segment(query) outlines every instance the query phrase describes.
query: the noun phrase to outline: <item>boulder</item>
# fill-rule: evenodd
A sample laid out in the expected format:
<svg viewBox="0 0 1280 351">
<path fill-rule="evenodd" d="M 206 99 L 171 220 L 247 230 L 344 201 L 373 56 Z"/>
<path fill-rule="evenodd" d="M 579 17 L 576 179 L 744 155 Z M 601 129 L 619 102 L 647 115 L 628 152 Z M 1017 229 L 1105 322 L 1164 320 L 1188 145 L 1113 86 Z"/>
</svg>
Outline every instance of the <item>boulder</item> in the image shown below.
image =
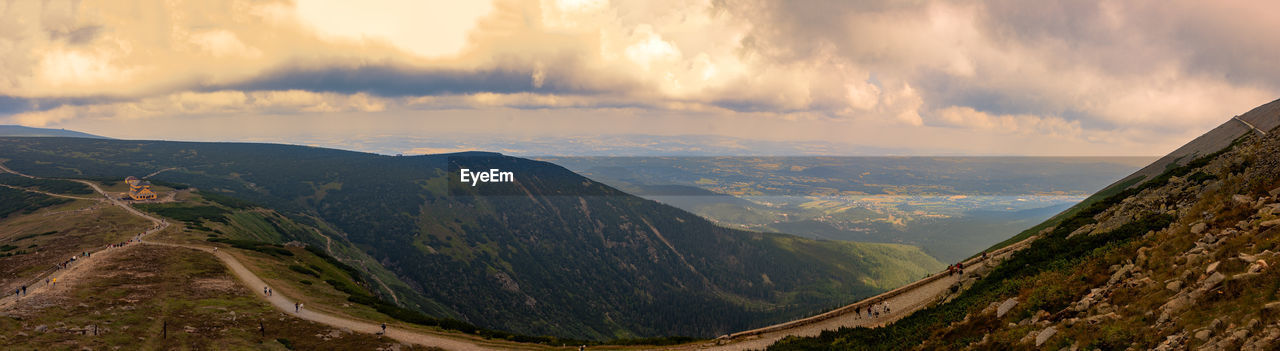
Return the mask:
<svg viewBox="0 0 1280 351">
<path fill-rule="evenodd" d="M 1197 331 L 1194 335 L 1195 338 L 1204 341 L 1204 340 L 1208 340 L 1212 335 L 1212 331 L 1208 329 L 1204 329 Z"/>
<path fill-rule="evenodd" d="M 1255 201 L 1251 197 L 1244 195 L 1238 194 L 1234 194 L 1236 195 L 1232 195 L 1232 200 L 1237 203 L 1244 204 L 1251 204 Z"/>
<path fill-rule="evenodd" d="M 1095 315 L 1087 317 L 1083 321 L 1092 325 L 1095 325 L 1109 319 L 1112 320 L 1119 319 L 1119 315 L 1113 312 L 1110 313 Z"/>
<path fill-rule="evenodd" d="M 1181 311 L 1185 309 L 1191 305 L 1192 299 L 1188 296 L 1183 294 L 1179 294 L 1172 298 L 1160 307 L 1165 311 L 1171 313 L 1176 313 Z"/>
<path fill-rule="evenodd" d="M 1258 257 L 1254 255 L 1250 255 L 1245 253 L 1239 253 L 1239 259 L 1246 263 L 1253 263 L 1257 261 Z"/>
<path fill-rule="evenodd" d="M 1190 232 L 1194 234 L 1200 234 L 1204 232 L 1207 228 L 1207 224 L 1203 222 L 1197 222 L 1191 226 Z"/>
<path fill-rule="evenodd" d="M 1274 220 L 1270 220 L 1259 223 L 1260 226 L 1265 227 L 1270 227 L 1280 225 L 1280 219 L 1272 219 Z"/>
<path fill-rule="evenodd" d="M 1258 259 L 1253 264 L 1248 267 L 1248 273 L 1259 273 L 1269 268 L 1269 266 L 1266 260 Z"/>
<path fill-rule="evenodd" d="M 1054 326 L 1050 326 L 1036 334 L 1035 341 L 1035 346 L 1039 347 L 1047 341 L 1056 334 L 1056 330 Z"/>
<path fill-rule="evenodd" d="M 1034 341 L 1036 339 L 1039 332 L 1038 330 L 1033 330 L 1029 332 L 1027 332 L 1029 333 L 1019 340 L 1020 343 L 1030 343 Z"/>
<path fill-rule="evenodd" d="M 1216 272 L 1218 267 L 1220 266 L 1221 261 L 1215 261 L 1207 266 L 1206 270 L 1206 274 L 1210 274 Z"/>
<path fill-rule="evenodd" d="M 1108 281 L 1106 285 L 1113 285 L 1115 284 L 1125 277 L 1134 269 L 1134 265 L 1128 264 L 1115 271 Z"/>
<path fill-rule="evenodd" d="M 1241 273 L 1236 275 L 1232 277 L 1233 280 L 1242 281 L 1247 281 L 1258 278 L 1263 276 L 1263 274 L 1259 272 L 1247 272 Z"/>
<path fill-rule="evenodd" d="M 1096 226 L 1095 224 L 1087 224 L 1080 227 L 1068 235 L 1068 238 L 1072 238 L 1078 235 L 1088 233 L 1092 231 Z"/>
<path fill-rule="evenodd" d="M 1261 319 L 1264 321 L 1273 321 L 1280 320 L 1280 301 L 1265 304 L 1262 308 L 1260 312 Z"/>
<path fill-rule="evenodd" d="M 1174 292 L 1180 291 L 1182 289 L 1183 283 L 1181 280 L 1174 280 L 1165 285 L 1166 289 L 1170 290 Z"/>
<path fill-rule="evenodd" d="M 996 317 L 998 318 L 1002 317 L 1018 304 L 1017 298 L 1010 298 L 1001 303 L 997 310 Z"/>
<path fill-rule="evenodd" d="M 1215 272 L 1202 282 L 1201 290 L 1205 290 L 1212 289 L 1225 280 L 1226 277 L 1220 272 Z"/>
</svg>

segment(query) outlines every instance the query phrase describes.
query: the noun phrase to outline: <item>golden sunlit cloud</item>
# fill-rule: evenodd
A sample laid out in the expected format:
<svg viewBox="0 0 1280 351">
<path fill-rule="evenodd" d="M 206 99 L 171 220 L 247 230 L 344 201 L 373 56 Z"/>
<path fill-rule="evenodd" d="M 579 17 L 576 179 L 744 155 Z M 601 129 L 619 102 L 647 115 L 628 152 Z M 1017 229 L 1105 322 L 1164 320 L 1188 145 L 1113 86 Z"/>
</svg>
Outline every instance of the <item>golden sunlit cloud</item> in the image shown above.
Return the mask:
<svg viewBox="0 0 1280 351">
<path fill-rule="evenodd" d="M 1117 3 L 1053 2 L 1042 4 L 997 1 L 981 3 L 939 0 L 917 2 L 631 1 L 575 0 L 511 1 L 187 1 L 85 2 L 52 0 L 3 3 L 0 16 L 0 57 L 0 119 L 28 125 L 71 127 L 94 120 L 145 119 L 160 121 L 191 116 L 361 113 L 366 127 L 398 130 L 394 122 L 429 111 L 471 111 L 508 118 L 536 118 L 545 121 L 519 133 L 551 132 L 569 118 L 541 111 L 594 111 L 601 118 L 670 114 L 695 117 L 667 121 L 665 134 L 732 134 L 737 137 L 776 139 L 779 128 L 771 123 L 727 128 L 705 122 L 747 115 L 770 116 L 780 123 L 810 123 L 829 132 L 791 136 L 816 140 L 877 139 L 867 129 L 898 136 L 878 146 L 897 146 L 934 129 L 961 130 L 1015 144 L 1023 136 L 1044 136 L 1105 149 L 1129 142 L 1147 146 L 1142 153 L 1159 153 L 1189 135 L 1275 97 L 1280 90 L 1280 73 L 1258 58 L 1280 56 L 1280 38 L 1250 34 L 1280 31 L 1280 9 L 1260 4 L 1213 5 L 1192 1 Z"/>
</svg>

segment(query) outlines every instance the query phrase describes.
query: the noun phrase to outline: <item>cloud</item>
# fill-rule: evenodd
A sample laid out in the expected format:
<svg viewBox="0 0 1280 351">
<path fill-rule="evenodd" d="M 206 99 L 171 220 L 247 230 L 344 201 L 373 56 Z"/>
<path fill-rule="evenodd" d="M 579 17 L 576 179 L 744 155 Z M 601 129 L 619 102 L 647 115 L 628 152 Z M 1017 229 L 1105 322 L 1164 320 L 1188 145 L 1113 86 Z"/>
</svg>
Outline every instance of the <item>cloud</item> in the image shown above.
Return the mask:
<svg viewBox="0 0 1280 351">
<path fill-rule="evenodd" d="M 1044 117 L 1029 115 L 994 115 L 962 106 L 953 106 L 937 111 L 938 121 L 945 125 L 992 130 L 1008 133 L 1013 133 L 1062 137 L 1077 137 L 1083 134 L 1079 122 L 1072 122 L 1056 117 Z"/>
<path fill-rule="evenodd" d="M 19 123 L 53 124 L 104 118 L 182 118 L 187 115 L 335 112 L 496 111 L 530 118 L 561 119 L 532 111 L 552 110 L 733 116 L 770 116 L 778 121 L 823 123 L 831 129 L 885 128 L 967 130 L 1025 136 L 1052 136 L 1101 145 L 1136 139 L 1164 144 L 1273 99 L 1280 93 L 1280 71 L 1272 68 L 1280 49 L 1280 29 L 1280 8 L 1252 2 L 1148 1 L 1119 2 L 925 1 L 567 1 L 499 1 L 448 11 L 449 2 L 376 2 L 353 5 L 283 1 L 144 1 L 125 6 L 108 2 L 42 1 L 0 5 L 0 15 L 23 21 L 0 21 L 0 113 Z M 670 121 L 673 132 L 702 125 L 705 119 Z M 768 136 L 771 130 L 760 126 L 752 133 Z M 430 11 L 429 20 L 412 17 Z"/>
<path fill-rule="evenodd" d="M 231 90 L 210 92 L 182 92 L 133 100 L 95 103 L 91 104 L 66 104 L 51 109 L 27 111 L 14 114 L 8 118 L 20 124 L 31 126 L 47 126 L 75 118 L 118 120 L 134 120 L 165 117 L 175 115 L 221 115 L 250 113 L 257 114 L 292 114 L 360 111 L 365 112 L 377 112 L 386 110 L 389 100 L 360 93 L 354 94 L 319 93 L 300 90 L 279 90 L 246 92 Z"/>
</svg>

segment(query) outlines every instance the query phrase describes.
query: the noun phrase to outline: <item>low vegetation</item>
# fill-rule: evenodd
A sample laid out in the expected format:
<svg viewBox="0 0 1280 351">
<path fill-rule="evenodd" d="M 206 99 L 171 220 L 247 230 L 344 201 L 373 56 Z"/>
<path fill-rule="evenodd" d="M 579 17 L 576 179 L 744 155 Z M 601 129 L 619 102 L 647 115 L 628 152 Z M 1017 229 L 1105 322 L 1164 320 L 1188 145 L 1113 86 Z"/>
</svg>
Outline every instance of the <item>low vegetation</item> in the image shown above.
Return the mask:
<svg viewBox="0 0 1280 351">
<path fill-rule="evenodd" d="M 70 202 L 72 200 L 54 197 L 36 193 L 4 187 L 0 187 L 0 219 L 15 213 L 29 214 L 42 208 L 53 206 Z"/>
<path fill-rule="evenodd" d="M 199 225 L 204 220 L 221 223 L 226 223 L 228 219 L 226 216 L 231 212 L 223 208 L 216 206 L 189 206 L 177 204 L 136 204 L 135 207 L 139 209 L 192 224 Z"/>
<path fill-rule="evenodd" d="M 75 181 L 56 179 L 36 179 L 24 177 L 8 173 L 0 173 L 0 184 L 26 188 L 30 188 L 46 192 L 58 194 L 83 195 L 94 194 L 94 192 L 89 186 Z"/>
<path fill-rule="evenodd" d="M 186 249 L 154 246 L 140 247 L 124 248 L 120 258 L 102 262 L 69 289 L 31 298 L 39 300 L 26 304 L 0 318 L 0 329 L 6 349 L 59 349 L 63 348 L 112 349 L 339 349 L 343 350 L 376 349 L 426 350 L 420 346 L 409 346 L 373 335 L 350 332 L 291 317 L 275 309 L 238 284 L 223 265 L 211 256 Z"/>
</svg>

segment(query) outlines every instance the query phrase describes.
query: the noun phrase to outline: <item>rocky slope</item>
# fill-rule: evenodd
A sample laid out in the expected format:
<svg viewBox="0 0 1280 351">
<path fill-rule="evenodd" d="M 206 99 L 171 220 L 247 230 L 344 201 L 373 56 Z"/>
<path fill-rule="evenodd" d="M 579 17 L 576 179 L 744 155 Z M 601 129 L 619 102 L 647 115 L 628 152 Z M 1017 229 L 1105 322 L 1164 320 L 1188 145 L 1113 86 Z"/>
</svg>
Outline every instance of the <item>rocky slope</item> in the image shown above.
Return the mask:
<svg viewBox="0 0 1280 351">
<path fill-rule="evenodd" d="M 1145 180 L 1085 207 L 1064 214 L 1057 224 L 1040 231 L 1030 247 L 988 272 L 973 273 L 950 294 L 934 305 L 885 328 L 840 330 L 814 338 L 782 340 L 771 349 L 996 349 L 1103 350 L 1136 349 L 1177 350 L 1272 350 L 1280 348 L 1280 271 L 1275 266 L 1280 258 L 1280 144 L 1274 123 L 1252 123 L 1274 127 L 1269 131 L 1244 129 L 1234 134 L 1208 134 L 1180 150 L 1187 152 L 1171 160 L 1160 173 L 1140 176 Z M 1274 102 L 1259 108 L 1253 118 L 1261 122 L 1280 121 L 1280 111 Z M 1214 143 L 1222 146 L 1216 153 L 1203 148 Z M 1226 144 L 1212 140 L 1227 138 Z"/>
</svg>

